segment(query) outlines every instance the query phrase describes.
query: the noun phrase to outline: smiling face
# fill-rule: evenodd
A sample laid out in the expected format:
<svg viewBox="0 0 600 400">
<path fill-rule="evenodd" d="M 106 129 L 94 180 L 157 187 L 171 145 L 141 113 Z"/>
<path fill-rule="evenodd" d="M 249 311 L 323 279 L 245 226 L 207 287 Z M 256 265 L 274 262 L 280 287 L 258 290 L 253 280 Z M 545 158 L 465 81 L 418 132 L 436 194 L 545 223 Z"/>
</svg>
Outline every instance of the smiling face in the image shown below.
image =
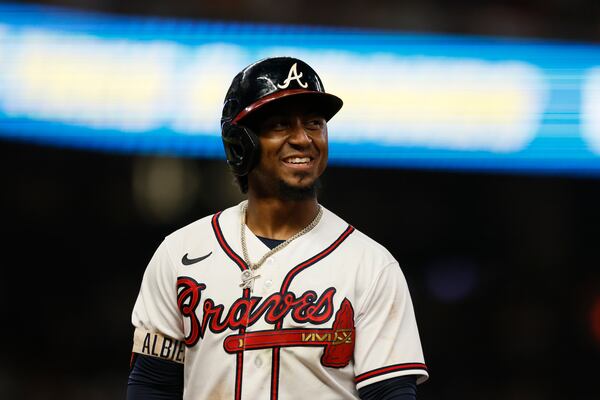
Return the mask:
<svg viewBox="0 0 600 400">
<path fill-rule="evenodd" d="M 327 124 L 323 116 L 310 108 L 308 104 L 292 99 L 280 101 L 256 115 L 251 125 L 259 137 L 261 152 L 259 164 L 248 175 L 250 191 L 261 196 L 278 197 L 287 200 L 299 200 L 315 197 L 318 180 L 326 168 L 328 156 Z"/>
</svg>

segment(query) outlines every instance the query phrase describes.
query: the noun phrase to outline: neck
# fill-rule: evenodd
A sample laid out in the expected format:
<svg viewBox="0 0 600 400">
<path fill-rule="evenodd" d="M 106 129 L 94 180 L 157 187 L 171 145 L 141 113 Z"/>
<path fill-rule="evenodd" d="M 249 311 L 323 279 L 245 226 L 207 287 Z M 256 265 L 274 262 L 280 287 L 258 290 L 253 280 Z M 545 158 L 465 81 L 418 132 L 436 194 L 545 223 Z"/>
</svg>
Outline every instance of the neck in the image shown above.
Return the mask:
<svg viewBox="0 0 600 400">
<path fill-rule="evenodd" d="M 256 235 L 272 239 L 282 240 L 286 240 L 310 224 L 317 215 L 319 208 L 318 203 L 316 198 L 312 198 L 294 201 L 275 198 L 260 198 L 249 193 L 246 215 L 246 223 L 249 229 Z"/>
</svg>

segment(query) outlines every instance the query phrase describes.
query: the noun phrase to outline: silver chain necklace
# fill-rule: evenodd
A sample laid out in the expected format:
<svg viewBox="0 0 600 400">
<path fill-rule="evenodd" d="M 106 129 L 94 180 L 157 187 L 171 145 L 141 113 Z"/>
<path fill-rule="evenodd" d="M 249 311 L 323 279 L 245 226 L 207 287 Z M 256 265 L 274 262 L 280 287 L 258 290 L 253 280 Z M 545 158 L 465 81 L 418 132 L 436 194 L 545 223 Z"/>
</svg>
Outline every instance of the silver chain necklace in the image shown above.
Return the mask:
<svg viewBox="0 0 600 400">
<path fill-rule="evenodd" d="M 242 205 L 241 228 L 241 241 L 244 260 L 249 268 L 243 271 L 241 275 L 242 282 L 239 286 L 244 289 L 248 289 L 253 290 L 254 280 L 261 276 L 254 273 L 256 272 L 270 256 L 286 247 L 288 245 L 294 240 L 311 231 L 319 222 L 323 213 L 322 207 L 319 205 L 317 214 L 310 224 L 286 240 L 263 255 L 257 263 L 251 263 L 249 257 L 247 248 L 245 231 L 246 225 L 246 221 L 247 202 Z"/>
</svg>

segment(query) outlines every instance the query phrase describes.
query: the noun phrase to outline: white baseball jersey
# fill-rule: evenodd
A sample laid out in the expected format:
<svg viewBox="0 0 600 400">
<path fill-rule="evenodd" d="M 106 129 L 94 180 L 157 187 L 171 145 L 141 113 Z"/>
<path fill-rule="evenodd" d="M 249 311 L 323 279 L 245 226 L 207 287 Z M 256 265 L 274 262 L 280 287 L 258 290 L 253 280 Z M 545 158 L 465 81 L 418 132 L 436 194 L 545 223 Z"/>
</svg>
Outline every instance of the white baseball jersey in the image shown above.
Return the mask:
<svg viewBox="0 0 600 400">
<path fill-rule="evenodd" d="M 397 262 L 387 250 L 326 209 L 317 226 L 268 258 L 258 270 L 252 291 L 241 287 L 241 275 L 247 268 L 242 256 L 240 225 L 242 204 L 199 220 L 167 236 L 148 265 L 133 312 L 132 321 L 135 327 L 134 352 L 184 363 L 184 399 L 358 399 L 358 388 L 379 381 L 403 375 L 418 375 L 418 384 L 428 378 L 423 356 L 411 299 L 405 279 Z M 270 249 L 247 229 L 246 238 L 250 260 L 256 262 Z"/>
</svg>

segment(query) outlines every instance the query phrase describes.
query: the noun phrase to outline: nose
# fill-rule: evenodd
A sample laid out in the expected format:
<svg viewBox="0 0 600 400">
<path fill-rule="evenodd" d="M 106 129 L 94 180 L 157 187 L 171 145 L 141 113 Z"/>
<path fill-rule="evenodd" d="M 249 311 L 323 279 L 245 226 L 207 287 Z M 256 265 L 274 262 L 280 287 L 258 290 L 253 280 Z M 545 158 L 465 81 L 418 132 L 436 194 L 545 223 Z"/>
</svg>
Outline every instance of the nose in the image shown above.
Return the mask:
<svg viewBox="0 0 600 400">
<path fill-rule="evenodd" d="M 290 144 L 300 146 L 309 146 L 312 142 L 312 138 L 306 130 L 301 120 L 300 119 L 296 119 L 290 128 L 290 133 L 288 141 Z"/>
</svg>

